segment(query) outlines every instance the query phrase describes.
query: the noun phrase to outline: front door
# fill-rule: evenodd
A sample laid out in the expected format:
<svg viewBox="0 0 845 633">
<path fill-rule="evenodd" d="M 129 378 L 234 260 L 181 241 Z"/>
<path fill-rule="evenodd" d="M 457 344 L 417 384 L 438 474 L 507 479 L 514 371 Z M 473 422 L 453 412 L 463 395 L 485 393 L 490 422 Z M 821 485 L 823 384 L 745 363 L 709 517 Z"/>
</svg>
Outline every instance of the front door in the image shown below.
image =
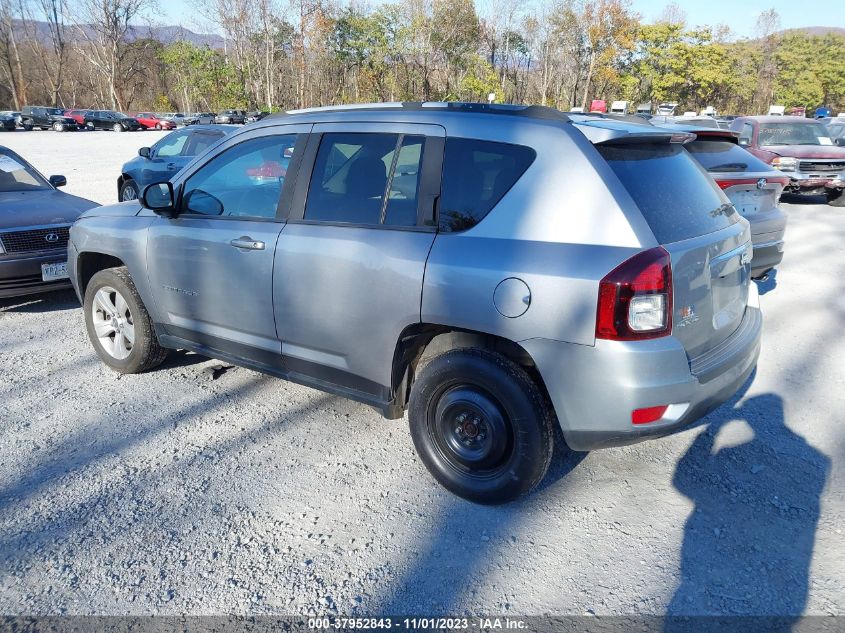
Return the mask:
<svg viewBox="0 0 845 633">
<path fill-rule="evenodd" d="M 277 247 L 273 287 L 277 329 L 287 369 L 352 390 L 365 399 L 384 402 L 389 396 L 394 349 L 401 333 L 407 326 L 419 323 L 422 283 L 427 256 L 434 240 L 433 211 L 439 180 L 445 130 L 433 124 L 315 124 L 305 161 L 313 167 L 309 181 L 305 163 L 294 194 L 290 217 Z"/>
<path fill-rule="evenodd" d="M 148 250 L 149 274 L 168 333 L 239 357 L 265 360 L 267 352 L 277 354 L 281 351 L 274 322 L 272 285 L 275 245 L 284 224 L 277 217 L 280 195 L 286 183 L 287 169 L 298 146 L 304 146 L 306 139 L 291 128 L 290 133 L 265 134 L 237 142 L 189 175 L 182 185 L 177 218 L 157 218 L 149 228 Z"/>
</svg>

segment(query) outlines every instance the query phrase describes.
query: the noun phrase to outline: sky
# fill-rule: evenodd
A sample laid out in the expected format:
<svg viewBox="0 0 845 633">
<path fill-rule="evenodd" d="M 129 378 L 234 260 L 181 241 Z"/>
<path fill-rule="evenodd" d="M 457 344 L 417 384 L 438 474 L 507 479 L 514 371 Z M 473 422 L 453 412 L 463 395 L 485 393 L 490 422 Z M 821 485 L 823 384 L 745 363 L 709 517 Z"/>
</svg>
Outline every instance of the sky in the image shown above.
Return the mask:
<svg viewBox="0 0 845 633">
<path fill-rule="evenodd" d="M 693 2 L 686 0 L 675 0 L 687 16 L 689 26 L 727 24 L 737 37 L 749 37 L 753 35 L 757 15 L 773 7 L 780 15 L 782 29 L 811 26 L 837 26 L 845 28 L 845 0 L 836 0 L 815 5 L 793 0 L 700 0 Z M 196 12 L 192 7 L 192 0 L 160 0 L 156 21 L 160 23 L 178 24 L 197 32 L 211 32 L 213 28 L 196 20 Z M 632 0 L 632 8 L 643 16 L 645 22 L 653 22 L 662 12 L 670 0 Z M 370 0 L 370 4 L 379 4 L 379 0 Z M 484 0 L 476 0 L 477 5 L 484 4 Z M 512 0 L 519 3 L 523 0 Z"/>
</svg>

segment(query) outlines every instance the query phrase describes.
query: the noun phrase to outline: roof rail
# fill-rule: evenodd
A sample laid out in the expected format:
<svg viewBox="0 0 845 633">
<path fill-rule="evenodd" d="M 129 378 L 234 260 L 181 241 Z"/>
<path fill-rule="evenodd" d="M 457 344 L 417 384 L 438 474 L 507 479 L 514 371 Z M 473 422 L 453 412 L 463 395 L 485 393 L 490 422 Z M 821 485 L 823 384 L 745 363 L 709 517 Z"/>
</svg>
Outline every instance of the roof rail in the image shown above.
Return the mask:
<svg viewBox="0 0 845 633">
<path fill-rule="evenodd" d="M 568 116 L 559 110 L 549 107 L 536 105 L 496 104 L 465 102 L 390 102 L 388 103 L 374 103 L 339 105 L 293 110 L 269 115 L 264 119 L 277 118 L 283 118 L 290 115 L 294 115 L 327 112 L 362 111 L 407 111 L 422 112 L 436 110 L 483 114 L 494 114 L 526 117 L 536 119 L 554 120 L 562 122 L 566 122 L 570 120 Z"/>
</svg>

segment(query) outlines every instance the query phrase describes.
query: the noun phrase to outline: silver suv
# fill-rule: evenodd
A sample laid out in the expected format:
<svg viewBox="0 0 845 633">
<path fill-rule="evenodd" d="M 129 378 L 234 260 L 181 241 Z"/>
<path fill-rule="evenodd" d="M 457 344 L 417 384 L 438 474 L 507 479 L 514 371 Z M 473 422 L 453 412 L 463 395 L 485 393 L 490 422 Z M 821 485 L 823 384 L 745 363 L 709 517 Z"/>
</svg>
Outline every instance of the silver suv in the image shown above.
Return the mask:
<svg viewBox="0 0 845 633">
<path fill-rule="evenodd" d="M 579 451 L 631 443 L 681 429 L 730 397 L 750 375 L 758 358 L 762 319 L 749 268 L 752 252 L 749 225 L 682 146 L 693 134 L 610 120 L 574 122 L 555 109 L 465 104 L 386 104 L 312 110 L 272 116 L 225 137 L 167 182 L 146 187 L 141 200 L 90 210 L 72 227 L 68 264 L 95 350 L 107 365 L 122 373 L 137 373 L 160 365 L 169 349 L 186 349 L 367 403 L 394 420 L 408 411 L 412 437 L 421 458 L 436 479 L 454 493 L 479 503 L 501 503 L 527 492 L 543 478 L 551 457 L 557 422 L 568 447 Z"/>
</svg>

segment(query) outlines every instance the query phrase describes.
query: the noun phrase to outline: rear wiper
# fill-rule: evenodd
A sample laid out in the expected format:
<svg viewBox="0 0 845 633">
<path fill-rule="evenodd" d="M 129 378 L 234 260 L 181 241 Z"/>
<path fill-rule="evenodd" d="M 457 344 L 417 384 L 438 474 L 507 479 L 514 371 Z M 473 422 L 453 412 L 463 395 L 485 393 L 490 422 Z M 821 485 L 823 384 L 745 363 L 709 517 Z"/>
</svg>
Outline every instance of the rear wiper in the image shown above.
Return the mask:
<svg viewBox="0 0 845 633">
<path fill-rule="evenodd" d="M 748 165 L 744 163 L 726 163 L 710 167 L 707 171 L 717 171 L 729 169 L 744 170 L 748 169 Z"/>
</svg>

